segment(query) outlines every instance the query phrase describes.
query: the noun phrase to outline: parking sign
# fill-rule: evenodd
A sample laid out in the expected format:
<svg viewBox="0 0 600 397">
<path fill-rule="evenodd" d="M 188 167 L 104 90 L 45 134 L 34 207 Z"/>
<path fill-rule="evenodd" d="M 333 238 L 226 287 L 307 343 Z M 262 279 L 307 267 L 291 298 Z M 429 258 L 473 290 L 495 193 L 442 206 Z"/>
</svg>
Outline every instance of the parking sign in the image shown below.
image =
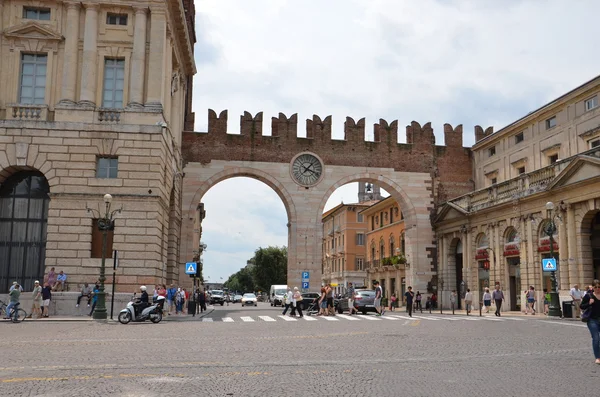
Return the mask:
<svg viewBox="0 0 600 397">
<path fill-rule="evenodd" d="M 309 277 L 309 273 L 308 271 L 304 271 L 303 273 L 302 271 L 302 280 L 305 281 L 305 280 L 308 281 Z"/>
<path fill-rule="evenodd" d="M 309 282 L 302 282 L 302 288 L 305 289 L 309 289 Z"/>
</svg>

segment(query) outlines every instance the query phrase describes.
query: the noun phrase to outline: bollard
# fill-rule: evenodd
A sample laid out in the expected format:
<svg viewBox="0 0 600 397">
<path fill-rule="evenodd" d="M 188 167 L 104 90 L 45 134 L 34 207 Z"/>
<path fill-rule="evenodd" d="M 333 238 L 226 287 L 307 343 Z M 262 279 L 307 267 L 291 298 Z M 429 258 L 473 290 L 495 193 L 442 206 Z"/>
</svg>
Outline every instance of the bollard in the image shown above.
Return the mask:
<svg viewBox="0 0 600 397">
<path fill-rule="evenodd" d="M 480 302 L 480 306 L 479 311 L 480 317 L 482 317 L 482 308 L 483 302 Z"/>
<path fill-rule="evenodd" d="M 455 314 L 455 310 L 454 303 L 452 303 L 452 314 L 454 315 Z"/>
</svg>

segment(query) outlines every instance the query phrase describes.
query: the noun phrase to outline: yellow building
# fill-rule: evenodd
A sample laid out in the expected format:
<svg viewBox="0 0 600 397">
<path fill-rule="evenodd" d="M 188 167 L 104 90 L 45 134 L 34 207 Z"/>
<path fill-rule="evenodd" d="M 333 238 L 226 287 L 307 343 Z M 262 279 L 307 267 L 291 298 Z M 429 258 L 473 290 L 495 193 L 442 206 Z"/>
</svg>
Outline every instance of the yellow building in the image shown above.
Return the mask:
<svg viewBox="0 0 600 397">
<path fill-rule="evenodd" d="M 448 294 L 455 289 L 464 294 L 464 289 L 469 288 L 475 293 L 476 301 L 485 287 L 499 284 L 504 290 L 507 309 L 520 310 L 525 289 L 533 285 L 538 292 L 538 302 L 543 302 L 542 290 L 551 288 L 550 274 L 542 270 L 542 259 L 554 256 L 558 264 L 558 289 L 561 299 L 570 300 L 569 289 L 576 284 L 582 287 L 589 285 L 594 278 L 600 277 L 600 78 L 597 77 L 515 121 L 497 132 L 476 130 L 476 142 L 473 147 L 475 191 L 449 201 L 439 209 L 435 223 L 438 252 L 438 288 L 443 291 L 443 302 L 448 302 Z"/>
<path fill-rule="evenodd" d="M 360 213 L 367 222 L 366 244 L 367 270 L 365 285 L 372 287 L 373 281 L 378 280 L 383 288 L 385 297 L 389 298 L 394 292 L 399 298 L 405 292 L 406 284 L 406 268 L 410 266 L 405 255 L 405 240 L 404 235 L 405 227 L 404 218 L 400 206 L 391 196 L 368 207 Z"/>
<path fill-rule="evenodd" d="M 352 282 L 356 285 L 364 285 L 366 274 L 365 268 L 366 260 L 366 236 L 367 226 L 366 219 L 361 215 L 361 211 L 369 206 L 366 202 L 358 204 L 341 204 L 324 213 L 322 219 L 322 225 L 323 229 L 322 278 L 323 283 L 334 283 L 336 293 L 343 293 L 348 282 Z"/>
<path fill-rule="evenodd" d="M 6 292 L 11 282 L 17 279 L 27 290 L 52 267 L 67 272 L 70 289 L 75 291 L 82 282 L 95 282 L 98 278 L 102 252 L 102 234 L 97 227 L 99 213 L 87 212 L 87 207 L 105 213 L 104 195 L 109 192 L 113 196 L 112 209 L 123 208 L 116 216 L 115 227 L 108 232 L 108 255 L 118 249 L 120 261 L 116 279 L 118 290 L 130 291 L 141 284 L 178 281 L 182 175 L 181 140 L 183 128 L 193 126 L 191 107 L 192 77 L 195 73 L 193 46 L 195 39 L 193 28 L 194 10 L 192 1 L 163 0 L 106 2 L 97 0 L 79 1 L 0 0 L 0 184 L 0 293 Z"/>
</svg>

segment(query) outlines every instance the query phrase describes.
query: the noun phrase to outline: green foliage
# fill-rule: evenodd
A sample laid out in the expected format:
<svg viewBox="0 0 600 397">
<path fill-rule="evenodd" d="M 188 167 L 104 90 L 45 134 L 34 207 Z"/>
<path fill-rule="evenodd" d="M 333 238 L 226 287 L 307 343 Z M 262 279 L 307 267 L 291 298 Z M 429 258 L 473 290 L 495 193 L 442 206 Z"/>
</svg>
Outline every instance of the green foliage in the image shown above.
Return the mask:
<svg viewBox="0 0 600 397">
<path fill-rule="evenodd" d="M 270 247 L 264 248 L 261 247 L 256 250 L 254 257 L 247 261 L 247 266 L 231 276 L 223 285 L 233 291 L 247 292 L 258 291 L 269 291 L 270 286 L 274 284 L 287 284 L 287 251 L 286 247 Z"/>
</svg>

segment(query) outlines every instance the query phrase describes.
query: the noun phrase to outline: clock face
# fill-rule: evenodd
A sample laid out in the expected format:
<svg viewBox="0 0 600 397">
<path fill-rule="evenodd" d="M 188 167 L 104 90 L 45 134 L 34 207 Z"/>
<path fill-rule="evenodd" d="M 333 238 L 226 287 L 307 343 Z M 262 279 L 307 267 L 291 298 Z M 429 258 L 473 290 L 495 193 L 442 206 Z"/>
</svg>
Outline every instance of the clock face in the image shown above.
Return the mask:
<svg viewBox="0 0 600 397">
<path fill-rule="evenodd" d="M 291 173 L 296 182 L 303 186 L 310 186 L 315 184 L 320 180 L 323 170 L 323 166 L 320 160 L 312 154 L 305 153 L 296 157 L 293 162 L 292 165 Z"/>
</svg>

